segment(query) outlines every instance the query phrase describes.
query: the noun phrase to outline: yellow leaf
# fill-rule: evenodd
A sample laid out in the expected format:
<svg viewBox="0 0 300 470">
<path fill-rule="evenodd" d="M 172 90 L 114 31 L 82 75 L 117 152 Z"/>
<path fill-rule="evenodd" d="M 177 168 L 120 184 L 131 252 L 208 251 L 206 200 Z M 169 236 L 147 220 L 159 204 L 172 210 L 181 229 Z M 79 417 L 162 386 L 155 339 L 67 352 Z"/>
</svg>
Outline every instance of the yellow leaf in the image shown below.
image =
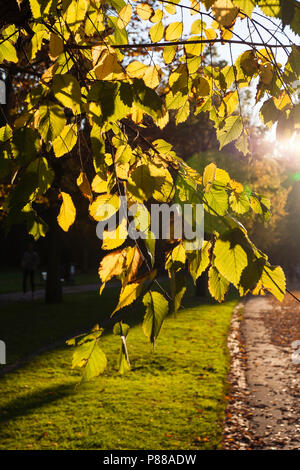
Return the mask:
<svg viewBox="0 0 300 470">
<path fill-rule="evenodd" d="M 121 67 L 117 59 L 117 55 L 114 51 L 109 48 L 102 46 L 101 51 L 98 47 L 97 52 L 98 56 L 97 60 L 95 60 L 97 56 L 95 51 L 94 57 L 96 64 L 93 70 L 97 78 L 97 79 L 101 80 L 106 79 L 106 80 L 117 79 L 121 79 L 125 77 Z"/>
<path fill-rule="evenodd" d="M 145 3 L 141 3 L 137 5 L 136 10 L 137 13 L 139 17 L 143 20 L 147 20 L 151 17 L 153 13 L 153 9 L 151 8 L 149 4 Z"/>
<path fill-rule="evenodd" d="M 122 29 L 126 27 L 130 21 L 132 16 L 132 6 L 129 4 L 127 4 L 121 9 L 119 13 L 119 17 L 117 23 L 118 28 Z"/>
<path fill-rule="evenodd" d="M 136 60 L 134 60 L 127 66 L 126 71 L 129 77 L 132 78 L 142 78 L 144 75 L 147 68 L 148 67 L 144 64 Z"/>
<path fill-rule="evenodd" d="M 217 38 L 217 34 L 215 30 L 211 28 L 209 28 L 205 30 L 205 33 L 208 40 L 213 40 Z"/>
<path fill-rule="evenodd" d="M 53 79 L 53 76 L 58 67 L 58 65 L 59 64 L 55 63 L 49 67 L 43 74 L 41 78 L 41 81 L 48 83 L 49 82 Z"/>
<path fill-rule="evenodd" d="M 216 176 L 216 172 L 217 168 L 215 164 L 213 162 L 205 167 L 203 175 L 203 185 L 205 186 L 205 190 L 206 192 L 209 191 L 210 188 L 214 181 Z"/>
<path fill-rule="evenodd" d="M 138 247 L 134 246 L 135 247 L 127 247 L 126 250 L 126 259 L 125 263 L 126 267 L 126 275 L 124 279 L 123 285 L 128 284 L 126 283 L 130 282 L 135 279 L 136 276 L 139 268 L 142 263 L 142 259 L 140 251 Z"/>
<path fill-rule="evenodd" d="M 205 44 L 203 43 L 197 43 L 189 44 L 189 41 L 197 40 L 201 40 L 204 39 L 200 36 L 195 36 L 197 37 L 189 38 L 185 46 L 186 53 L 189 54 L 196 56 L 200 56 L 202 53 L 205 46 Z"/>
<path fill-rule="evenodd" d="M 223 26 L 228 27 L 232 25 L 237 16 L 239 11 L 237 7 L 235 7 L 231 0 L 216 0 L 212 6 L 212 10 L 215 18 L 217 22 L 221 24 Z"/>
<path fill-rule="evenodd" d="M 170 64 L 173 60 L 175 56 L 177 49 L 177 45 L 172 45 L 170 46 L 166 46 L 164 49 L 163 54 L 163 58 L 166 64 Z"/>
<path fill-rule="evenodd" d="M 120 200 L 117 194 L 112 195 L 110 194 L 103 194 L 98 196 L 94 202 L 89 206 L 89 212 L 91 216 L 97 221 L 103 221 L 108 219 L 118 211 L 120 206 Z"/>
<path fill-rule="evenodd" d="M 142 123 L 144 112 L 133 103 L 132 110 L 131 118 L 134 123 L 138 124 Z"/>
<path fill-rule="evenodd" d="M 74 32 L 78 30 L 82 24 L 85 18 L 88 7 L 88 3 L 87 0 L 75 0 L 70 3 L 64 15 L 64 19 L 70 29 Z M 51 5 L 50 1 L 48 5 Z M 40 0 L 39 3 L 41 3 Z"/>
<path fill-rule="evenodd" d="M 125 218 L 124 217 L 118 227 L 114 230 L 107 230 L 103 232 L 103 238 L 102 249 L 109 250 L 115 249 L 123 244 L 127 238 L 128 234 L 127 229 L 127 222 Z"/>
<path fill-rule="evenodd" d="M 151 88 L 156 88 L 160 83 L 161 73 L 159 66 L 148 66 L 143 77 L 144 81 L 146 85 L 147 86 Z"/>
<path fill-rule="evenodd" d="M 242 184 L 238 182 L 233 179 L 231 179 L 229 183 L 229 184 L 233 191 L 239 194 L 243 192 L 244 190 L 244 188 Z"/>
<path fill-rule="evenodd" d="M 119 310 L 129 305 L 135 301 L 139 295 L 141 291 L 143 283 L 143 280 L 139 280 L 141 281 L 131 283 L 126 285 L 121 291 L 119 299 L 119 302 L 117 306 L 113 312 L 112 315 L 118 311 Z"/>
<path fill-rule="evenodd" d="M 202 34 L 205 28 L 206 24 L 201 21 L 201 19 L 198 19 L 194 21 L 191 26 L 191 34 Z"/>
<path fill-rule="evenodd" d="M 78 178 L 77 179 L 77 184 L 80 190 L 84 196 L 85 197 L 91 201 L 93 200 L 93 197 L 89 181 L 87 177 L 85 172 L 80 172 L 80 174 Z"/>
<path fill-rule="evenodd" d="M 68 153 L 73 149 L 77 141 L 77 123 L 71 124 L 66 125 L 60 134 L 52 143 L 54 152 L 56 157 L 59 158 Z"/>
<path fill-rule="evenodd" d="M 62 192 L 61 191 L 62 200 L 63 200 L 57 220 L 59 225 L 63 230 L 67 232 L 70 226 L 74 223 L 76 215 L 76 210 L 71 197 L 68 193 Z"/>
<path fill-rule="evenodd" d="M 118 250 L 113 252 L 106 255 L 102 260 L 99 267 L 98 273 L 101 280 L 104 283 L 108 282 L 112 277 L 117 277 L 121 275 L 123 271 L 125 258 L 126 250 Z"/>
<path fill-rule="evenodd" d="M 163 37 L 164 33 L 164 27 L 161 21 L 151 27 L 149 31 L 149 34 L 152 41 L 153 42 L 155 43 L 160 41 Z"/>
<path fill-rule="evenodd" d="M 160 22 L 163 19 L 164 15 L 163 11 L 159 9 L 156 9 L 154 13 L 155 14 L 151 16 L 150 21 L 154 23 Z"/>
<path fill-rule="evenodd" d="M 129 163 L 117 163 L 115 166 L 116 174 L 117 178 L 124 180 L 127 180 L 130 167 Z"/>
<path fill-rule="evenodd" d="M 156 275 L 156 270 L 153 270 L 148 274 L 142 277 L 138 280 L 127 285 L 121 289 L 118 305 L 115 309 L 112 314 L 113 315 L 119 310 L 129 305 L 137 299 L 141 293 L 143 285 L 143 283 L 147 280 L 151 281 Z"/>
<path fill-rule="evenodd" d="M 174 22 L 167 26 L 165 33 L 165 37 L 166 41 L 174 41 L 178 40 L 181 36 L 183 31 L 183 23 L 181 22 Z"/>
<path fill-rule="evenodd" d="M 172 15 L 176 14 L 177 10 L 176 11 L 176 6 L 172 4 L 166 4 L 165 6 L 165 10 L 171 15 Z"/>
<path fill-rule="evenodd" d="M 93 180 L 92 183 L 92 190 L 97 193 L 106 193 L 107 191 L 107 181 L 102 179 L 99 175 L 96 175 Z"/>
</svg>

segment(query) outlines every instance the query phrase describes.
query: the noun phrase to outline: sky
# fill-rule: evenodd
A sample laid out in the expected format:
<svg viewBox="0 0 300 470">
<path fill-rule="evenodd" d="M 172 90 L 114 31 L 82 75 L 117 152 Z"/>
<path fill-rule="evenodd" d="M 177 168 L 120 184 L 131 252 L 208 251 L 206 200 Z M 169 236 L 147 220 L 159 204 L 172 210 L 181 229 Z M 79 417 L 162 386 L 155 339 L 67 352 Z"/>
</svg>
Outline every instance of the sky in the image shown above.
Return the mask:
<svg viewBox="0 0 300 470">
<path fill-rule="evenodd" d="M 292 44 L 300 45 L 300 37 L 295 34 L 288 26 L 281 30 L 281 21 L 275 18 L 261 17 L 261 10 L 256 6 L 253 12 L 253 19 L 260 23 L 259 32 L 256 31 L 254 27 L 250 27 L 252 42 L 263 42 L 275 45 L 278 41 L 285 45 Z M 225 60 L 230 64 L 245 50 L 250 50 L 248 45 L 232 44 L 231 49 L 232 53 L 232 60 L 231 58 L 230 49 L 229 45 L 216 44 L 216 49 L 220 57 Z M 236 39 L 240 39 L 237 36 L 249 41 L 249 31 L 246 19 L 238 18 L 233 31 L 237 34 Z M 252 103 L 252 119 L 254 123 L 260 121 L 259 116 L 259 111 L 261 107 L 261 101 L 257 106 L 254 99 L 257 80 L 254 80 L 251 86 L 253 96 Z M 288 56 L 285 50 L 281 48 L 273 48 L 277 63 L 283 65 L 286 63 Z M 195 20 L 199 18 L 199 14 L 191 16 L 188 11 L 184 18 L 184 33 L 189 34 L 191 25 Z M 267 134 L 267 139 L 271 142 L 276 141 L 276 126 L 274 126 Z M 184 0 L 180 4 L 190 6 L 190 0 Z M 211 21 L 210 18 L 203 17 L 203 20 L 209 25 Z M 182 17 L 181 12 L 177 16 L 177 20 L 180 21 Z M 286 51 L 290 51 L 289 47 Z"/>
</svg>

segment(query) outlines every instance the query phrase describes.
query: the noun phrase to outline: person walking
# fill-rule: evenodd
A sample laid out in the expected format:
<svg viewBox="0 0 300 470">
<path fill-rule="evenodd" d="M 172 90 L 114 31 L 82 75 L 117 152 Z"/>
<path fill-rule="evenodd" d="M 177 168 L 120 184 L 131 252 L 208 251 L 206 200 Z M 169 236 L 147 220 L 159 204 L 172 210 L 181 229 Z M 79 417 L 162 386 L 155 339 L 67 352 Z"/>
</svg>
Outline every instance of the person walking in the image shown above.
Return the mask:
<svg viewBox="0 0 300 470">
<path fill-rule="evenodd" d="M 28 279 L 30 280 L 31 293 L 32 299 L 34 298 L 35 282 L 35 272 L 39 264 L 39 257 L 36 251 L 34 251 L 34 247 L 32 243 L 29 243 L 27 249 L 24 253 L 21 264 L 23 271 L 23 293 L 25 297 L 26 296 Z"/>
</svg>

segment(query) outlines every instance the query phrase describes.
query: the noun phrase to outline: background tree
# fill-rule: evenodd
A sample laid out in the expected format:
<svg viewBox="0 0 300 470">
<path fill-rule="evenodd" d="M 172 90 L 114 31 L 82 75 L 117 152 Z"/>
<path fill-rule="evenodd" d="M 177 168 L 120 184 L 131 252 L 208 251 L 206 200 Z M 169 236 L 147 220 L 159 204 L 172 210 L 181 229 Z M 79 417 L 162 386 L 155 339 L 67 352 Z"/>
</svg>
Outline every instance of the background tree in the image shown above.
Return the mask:
<svg viewBox="0 0 300 470">
<path fill-rule="evenodd" d="M 187 6 L 179 1 L 135 2 L 120 0 L 20 0 L 14 8 L 1 3 L 2 23 L 0 46 L 1 66 L 11 81 L 14 101 L 9 103 L 0 135 L 4 176 L 11 186 L 3 207 L 7 228 L 24 218 L 35 237 L 46 234 L 46 226 L 39 214 L 38 198 L 45 196 L 50 199 L 51 221 L 55 218 L 66 233 L 76 220 L 77 208 L 73 190 L 75 183 L 89 204 L 87 216 L 98 222 L 106 222 L 115 215 L 119 216 L 117 229 L 103 232 L 102 249 L 108 251 L 98 268 L 103 287 L 115 276 L 122 284 L 118 303 L 111 315 L 118 319 L 116 330 L 124 346 L 127 328 L 122 322 L 122 311 L 136 299 L 142 297 L 146 311 L 143 326 L 145 334 L 154 343 L 169 307 L 167 299 L 172 298 L 171 309 L 177 312 L 184 294 L 185 265 L 194 281 L 208 268 L 208 289 L 215 299 L 223 301 L 231 283 L 241 294 L 271 292 L 281 300 L 285 292 L 285 275 L 280 267 L 271 265 L 266 255 L 252 243 L 244 227 L 236 218 L 251 211 L 266 218 L 270 216 L 268 200 L 232 178 L 213 163 L 205 167 L 202 175 L 187 165 L 165 139 L 149 139 L 143 130 L 150 124 L 164 130 L 172 111 L 177 125 L 186 121 L 191 114 L 207 113 L 215 129 L 220 150 L 232 142 L 245 157 L 252 152 L 250 134 L 241 109 L 241 90 L 256 81 L 256 103 L 262 103 L 261 116 L 265 124 L 277 123 L 278 135 L 286 137 L 299 127 L 299 105 L 292 100 L 299 74 L 299 50 L 288 38 L 284 44 L 273 35 L 271 43 L 263 40 L 264 26 L 255 15 L 253 0 L 192 1 Z M 147 224 L 151 203 L 203 203 L 206 213 L 205 226 L 206 238 L 203 246 L 192 250 L 184 237 L 167 241 L 165 245 L 165 266 L 170 279 L 170 296 L 156 280 L 157 270 L 155 239 L 143 236 L 134 243 L 128 235 L 128 218 L 122 212 L 120 195 L 126 197 L 127 205 L 137 204 Z M 84 378 L 89 378 L 103 372 L 107 361 L 99 343 L 103 329 L 96 326 L 91 334 L 81 338 L 74 355 L 73 366 L 85 366 Z M 299 2 L 278 0 L 261 6 L 263 14 L 280 19 L 298 34 Z M 232 64 L 214 64 L 211 48 L 218 44 L 229 47 Z M 136 25 L 137 18 L 148 32 L 149 40 L 136 42 L 130 21 Z M 278 64 L 274 51 L 279 48 L 287 52 L 287 63 Z M 237 44 L 247 47 L 233 63 L 232 48 Z M 136 230 L 144 233 L 147 229 L 140 218 L 133 218 Z M 245 34 L 242 38 L 234 29 L 238 21 L 244 21 Z M 74 152 L 78 158 L 79 166 L 68 167 Z M 59 297 L 59 289 L 55 289 L 50 298 Z M 28 78 L 28 90 L 23 87 L 24 77 Z M 51 224 L 52 238 L 57 233 Z M 126 361 L 126 348 L 122 352 Z"/>
</svg>

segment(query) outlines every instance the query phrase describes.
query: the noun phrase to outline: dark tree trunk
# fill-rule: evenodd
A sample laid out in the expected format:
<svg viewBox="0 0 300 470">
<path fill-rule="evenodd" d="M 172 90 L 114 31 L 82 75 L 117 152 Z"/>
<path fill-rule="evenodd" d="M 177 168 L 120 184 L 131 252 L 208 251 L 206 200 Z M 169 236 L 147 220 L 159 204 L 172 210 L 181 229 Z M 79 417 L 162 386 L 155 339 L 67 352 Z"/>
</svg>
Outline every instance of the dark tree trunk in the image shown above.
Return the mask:
<svg viewBox="0 0 300 470">
<path fill-rule="evenodd" d="M 88 271 L 89 263 L 89 252 L 88 248 L 89 246 L 89 242 L 87 237 L 85 237 L 84 240 L 84 242 L 82 246 L 82 268 L 83 272 L 87 272 Z"/>
<path fill-rule="evenodd" d="M 196 282 L 195 295 L 198 297 L 208 297 L 208 273 L 206 270 L 197 280 Z"/>
<path fill-rule="evenodd" d="M 49 216 L 48 221 L 49 229 L 47 234 L 48 242 L 48 252 L 47 275 L 45 298 L 46 303 L 56 303 L 62 301 L 62 287 L 60 279 L 61 279 L 61 265 L 60 261 L 61 257 L 61 252 L 60 230 L 56 218 L 56 206 L 49 208 Z"/>
</svg>

